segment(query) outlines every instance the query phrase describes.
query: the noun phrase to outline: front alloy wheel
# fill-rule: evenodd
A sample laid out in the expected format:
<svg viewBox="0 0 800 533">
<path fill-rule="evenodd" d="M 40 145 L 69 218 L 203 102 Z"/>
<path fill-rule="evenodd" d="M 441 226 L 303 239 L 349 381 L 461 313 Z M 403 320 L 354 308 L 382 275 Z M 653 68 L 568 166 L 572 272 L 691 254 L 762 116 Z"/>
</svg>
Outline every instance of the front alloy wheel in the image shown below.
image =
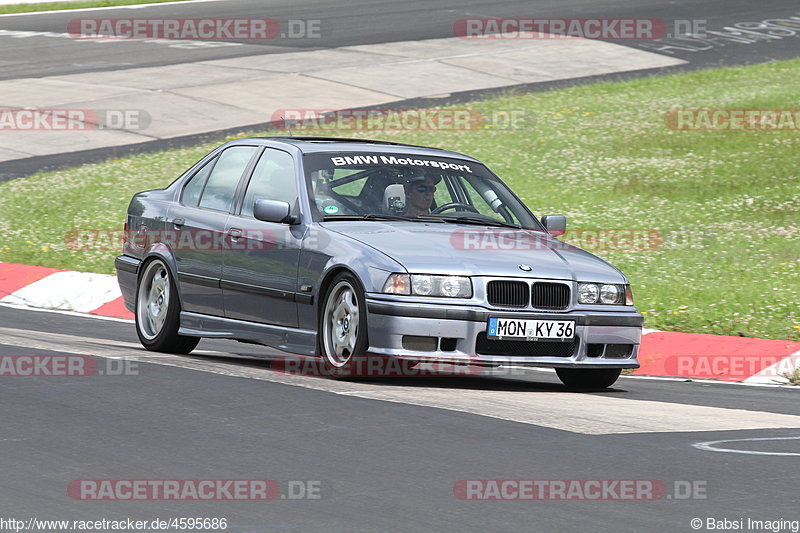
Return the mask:
<svg viewBox="0 0 800 533">
<path fill-rule="evenodd" d="M 366 308 L 363 292 L 357 280 L 351 274 L 342 274 L 333 281 L 322 305 L 320 350 L 325 365 L 332 375 L 339 377 L 357 377 L 357 363 L 363 359 L 368 346 L 366 326 Z"/>
</svg>

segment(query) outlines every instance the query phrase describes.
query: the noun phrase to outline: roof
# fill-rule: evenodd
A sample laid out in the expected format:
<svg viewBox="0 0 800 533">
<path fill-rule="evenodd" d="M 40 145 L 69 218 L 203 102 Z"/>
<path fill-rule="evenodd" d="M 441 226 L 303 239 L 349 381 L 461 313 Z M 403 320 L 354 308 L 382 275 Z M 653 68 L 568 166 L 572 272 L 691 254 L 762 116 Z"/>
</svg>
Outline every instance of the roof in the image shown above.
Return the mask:
<svg viewBox="0 0 800 533">
<path fill-rule="evenodd" d="M 434 157 L 449 157 L 479 162 L 475 158 L 458 153 L 437 148 L 419 146 L 394 142 L 364 139 L 339 138 L 331 137 L 305 137 L 275 136 L 273 137 L 254 137 L 256 139 L 293 145 L 305 154 L 315 153 L 338 152 L 384 152 L 411 154 Z M 237 141 L 244 141 L 248 139 L 240 139 Z"/>
</svg>

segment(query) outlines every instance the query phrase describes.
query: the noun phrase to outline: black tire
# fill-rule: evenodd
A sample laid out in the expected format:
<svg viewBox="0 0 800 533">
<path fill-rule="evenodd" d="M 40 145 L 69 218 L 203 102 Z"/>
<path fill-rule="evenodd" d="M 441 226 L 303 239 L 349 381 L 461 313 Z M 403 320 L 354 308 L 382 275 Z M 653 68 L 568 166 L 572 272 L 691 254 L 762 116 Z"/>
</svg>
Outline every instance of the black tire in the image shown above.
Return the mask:
<svg viewBox="0 0 800 533">
<path fill-rule="evenodd" d="M 365 377 L 370 357 L 366 352 L 369 346 L 367 331 L 367 311 L 363 288 L 358 280 L 351 273 L 341 273 L 333 279 L 319 305 L 319 323 L 317 339 L 317 352 L 321 359 L 323 370 L 326 375 L 336 378 L 346 378 L 355 379 Z M 353 317 L 353 309 L 357 316 Z"/>
<path fill-rule="evenodd" d="M 198 345 L 200 338 L 178 335 L 180 316 L 180 303 L 175 282 L 166 264 L 161 259 L 153 259 L 142 266 L 137 284 L 135 315 L 136 329 L 140 342 L 147 350 L 152 351 L 179 354 L 188 354 Z"/>
<path fill-rule="evenodd" d="M 621 373 L 621 369 L 581 369 L 559 368 L 555 371 L 563 384 L 572 389 L 601 389 L 608 388 L 616 382 Z"/>
</svg>

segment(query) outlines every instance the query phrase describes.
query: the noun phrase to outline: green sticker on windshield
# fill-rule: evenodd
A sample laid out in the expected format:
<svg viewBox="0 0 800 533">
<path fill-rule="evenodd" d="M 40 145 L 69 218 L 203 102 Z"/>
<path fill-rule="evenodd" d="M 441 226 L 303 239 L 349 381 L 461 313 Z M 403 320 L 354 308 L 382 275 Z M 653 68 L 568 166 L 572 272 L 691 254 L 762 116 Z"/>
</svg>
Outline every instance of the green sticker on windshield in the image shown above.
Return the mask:
<svg viewBox="0 0 800 533">
<path fill-rule="evenodd" d="M 339 209 L 337 206 L 333 205 L 328 205 L 323 208 L 324 213 L 327 214 L 332 215 L 338 213 Z"/>
</svg>

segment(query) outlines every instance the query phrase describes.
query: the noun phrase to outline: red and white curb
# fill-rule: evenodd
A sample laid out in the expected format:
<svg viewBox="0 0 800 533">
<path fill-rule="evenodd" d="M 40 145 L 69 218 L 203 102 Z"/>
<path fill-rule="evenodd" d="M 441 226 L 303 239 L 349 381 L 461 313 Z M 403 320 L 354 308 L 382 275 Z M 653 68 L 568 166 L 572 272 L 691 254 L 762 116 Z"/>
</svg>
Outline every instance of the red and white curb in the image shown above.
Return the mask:
<svg viewBox="0 0 800 533">
<path fill-rule="evenodd" d="M 755 384 L 786 384 L 790 382 L 789 376 L 797 372 L 800 364 L 800 342 L 784 340 L 774 340 L 705 334 L 645 330 L 638 357 L 640 366 L 632 375 L 668 376 L 719 380 Z"/>
<path fill-rule="evenodd" d="M 785 384 L 791 382 L 786 376 L 797 372 L 800 367 L 800 341 L 771 340 L 703 334 L 658 331 L 645 329 L 639 353 L 640 368 L 631 373 L 638 376 L 665 376 L 692 379 L 705 379 L 754 384 Z M 77 313 L 116 319 L 133 320 L 133 314 L 125 308 L 115 276 L 62 270 L 50 268 L 0 262 L 0 304 Z"/>
<path fill-rule="evenodd" d="M 125 308 L 116 277 L 117 276 L 61 270 L 52 268 L 0 262 L 0 304 L 15 305 L 43 309 L 67 311 L 99 316 L 133 320 L 133 314 Z"/>
</svg>

